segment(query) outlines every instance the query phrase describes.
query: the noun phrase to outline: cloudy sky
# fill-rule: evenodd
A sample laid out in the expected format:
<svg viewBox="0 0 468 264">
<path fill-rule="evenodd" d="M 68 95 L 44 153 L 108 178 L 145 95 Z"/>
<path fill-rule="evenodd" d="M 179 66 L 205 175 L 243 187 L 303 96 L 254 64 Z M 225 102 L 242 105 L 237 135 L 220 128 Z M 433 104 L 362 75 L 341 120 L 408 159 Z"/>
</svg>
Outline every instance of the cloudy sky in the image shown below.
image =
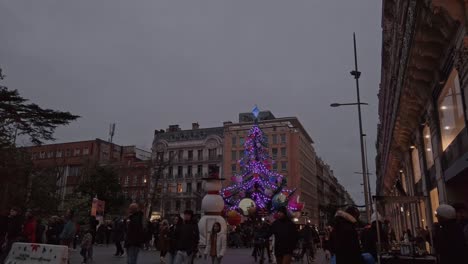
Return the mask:
<svg viewBox="0 0 468 264">
<path fill-rule="evenodd" d="M 202 127 L 219 126 L 224 121 L 236 121 L 238 113 L 248 111 L 256 104 L 262 109 L 269 109 L 277 116 L 297 116 L 312 136 L 318 153 L 331 165 L 340 181 L 346 186 L 357 201 L 362 202 L 361 176 L 352 173 L 360 170 L 360 155 L 356 109 L 352 107 L 344 108 L 329 108 L 330 103 L 355 101 L 355 83 L 349 73 L 353 66 L 352 32 L 357 33 L 359 64 L 362 72 L 361 83 L 362 100 L 371 104 L 363 110 L 365 132 L 368 136 L 370 171 L 375 172 L 374 164 L 378 101 L 377 97 L 380 75 L 381 27 L 381 0 L 178 0 L 86 0 L 74 1 L 52 0 L 6 0 L 0 2 L 0 65 L 7 77 L 2 84 L 19 91 L 25 97 L 43 106 L 70 111 L 83 117 L 77 122 L 56 132 L 58 142 L 99 138 L 107 138 L 109 123 L 118 123 L 114 142 L 150 148 L 154 129 L 166 128 L 170 124 L 180 124 L 184 129 L 197 120 Z"/>
</svg>

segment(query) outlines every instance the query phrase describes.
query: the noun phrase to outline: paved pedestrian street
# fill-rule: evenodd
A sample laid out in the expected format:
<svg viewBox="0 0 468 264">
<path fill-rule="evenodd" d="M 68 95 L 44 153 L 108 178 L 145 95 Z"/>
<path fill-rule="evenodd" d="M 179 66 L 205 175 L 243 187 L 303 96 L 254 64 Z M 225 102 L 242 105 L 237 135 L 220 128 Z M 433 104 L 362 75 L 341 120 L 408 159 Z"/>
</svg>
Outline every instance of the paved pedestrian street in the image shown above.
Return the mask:
<svg viewBox="0 0 468 264">
<path fill-rule="evenodd" d="M 115 257 L 113 256 L 115 249 L 113 246 L 105 247 L 107 246 L 94 246 L 94 261 L 91 263 L 102 264 L 110 263 L 121 264 L 126 264 L 126 257 Z M 225 258 L 222 263 L 225 264 L 246 264 L 255 263 L 253 258 L 251 256 L 251 249 L 228 249 Z M 138 264 L 159 264 L 159 252 L 153 251 L 142 251 L 139 256 Z M 80 264 L 82 260 L 79 254 L 79 250 L 71 252 L 71 259 L 70 264 Z M 323 251 L 319 250 L 314 264 L 326 264 L 325 256 Z M 202 259 L 197 259 L 196 263 L 204 264 L 205 263 L 211 263 L 211 261 L 206 260 Z M 303 263 L 306 263 L 305 259 Z M 301 263 L 300 261 L 295 263 Z"/>
</svg>

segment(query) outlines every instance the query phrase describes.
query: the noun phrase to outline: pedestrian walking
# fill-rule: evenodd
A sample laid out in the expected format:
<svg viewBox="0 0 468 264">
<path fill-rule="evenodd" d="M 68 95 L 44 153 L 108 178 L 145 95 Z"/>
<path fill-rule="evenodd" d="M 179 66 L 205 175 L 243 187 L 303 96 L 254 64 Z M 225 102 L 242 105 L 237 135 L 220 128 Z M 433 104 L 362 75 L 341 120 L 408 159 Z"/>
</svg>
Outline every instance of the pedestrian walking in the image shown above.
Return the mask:
<svg viewBox="0 0 468 264">
<path fill-rule="evenodd" d="M 46 243 L 45 232 L 46 228 L 44 224 L 43 223 L 42 219 L 38 218 L 37 217 L 36 224 L 36 243 Z"/>
<path fill-rule="evenodd" d="M 5 239 L 2 245 L 1 244 L 2 249 L 2 253 L 0 256 L 0 263 L 3 263 L 7 256 L 11 248 L 13 243 L 20 241 L 22 236 L 22 220 L 20 208 L 14 207 L 9 210 L 10 212 L 7 221 L 7 227 Z"/>
<path fill-rule="evenodd" d="M 169 235 L 170 231 L 169 224 L 167 220 L 163 220 L 161 224 L 160 225 L 160 230 L 158 231 L 159 235 L 158 241 L 157 248 L 160 252 L 160 262 L 162 263 L 166 263 L 166 255 L 169 249 L 170 243 Z"/>
<path fill-rule="evenodd" d="M 436 216 L 439 222 L 435 229 L 434 240 L 434 247 L 439 258 L 439 264 L 468 263 L 468 258 L 467 253 L 468 249 L 464 238 L 463 231 L 460 226 L 456 221 L 456 211 L 451 205 L 443 204 L 436 209 Z"/>
<path fill-rule="evenodd" d="M 364 232 L 362 240 L 363 250 L 363 252 L 368 253 L 373 257 L 374 261 L 378 260 L 377 259 L 377 253 L 378 235 L 377 228 L 380 228 L 380 237 L 382 245 L 387 244 L 388 242 L 388 235 L 384 232 L 382 230 L 382 226 L 383 224 L 381 220 L 384 219 L 377 213 L 373 213 L 371 217 L 371 227 L 367 230 Z M 377 222 L 377 218 L 379 219 Z"/>
<path fill-rule="evenodd" d="M 289 264 L 292 262 L 292 258 L 293 252 L 296 247 L 298 240 L 298 232 L 296 226 L 292 221 L 288 215 L 287 209 L 288 208 L 284 207 L 279 208 L 277 213 L 278 219 L 273 222 L 270 230 L 275 240 L 275 244 L 274 248 L 277 264 Z"/>
<path fill-rule="evenodd" d="M 167 255 L 167 263 L 170 264 L 174 264 L 175 262 L 177 251 L 177 236 L 178 230 L 183 223 L 183 219 L 179 216 L 177 216 L 173 218 L 173 224 L 170 226 L 169 231 L 169 247 L 168 251 L 169 255 Z"/>
<path fill-rule="evenodd" d="M 160 221 L 159 220 L 155 220 L 152 224 L 153 235 L 152 233 L 153 239 L 154 247 L 157 248 L 159 241 L 160 223 Z M 168 222 L 168 226 L 169 228 L 169 224 Z"/>
<path fill-rule="evenodd" d="M 455 204 L 454 207 L 456 211 L 457 217 L 457 222 L 460 226 L 462 229 L 465 239 L 466 244 L 468 245 L 468 211 L 466 207 L 463 203 L 457 203 L 459 204 Z"/>
<path fill-rule="evenodd" d="M 125 224 L 124 219 L 120 217 L 116 217 L 113 222 L 112 235 L 116 248 L 116 252 L 113 256 L 123 256 L 125 252 L 124 251 L 122 245 L 122 241 L 124 241 L 125 233 Z"/>
<path fill-rule="evenodd" d="M 36 231 L 37 221 L 33 214 L 32 214 L 31 210 L 27 210 L 25 214 L 25 222 L 23 228 L 23 238 L 24 242 L 31 243 L 36 243 Z"/>
<path fill-rule="evenodd" d="M 361 264 L 363 261 L 361 256 L 360 245 L 357 231 L 356 230 L 356 225 L 358 221 L 360 213 L 358 209 L 354 206 L 350 206 L 344 211 L 338 210 L 335 216 L 335 225 L 331 234 L 331 238 L 330 245 L 332 254 L 334 254 L 336 259 L 336 264 Z"/>
<path fill-rule="evenodd" d="M 106 246 L 108 246 L 111 240 L 112 234 L 112 223 L 110 221 L 106 221 L 105 224 L 105 229 L 106 227 L 105 232 L 106 242 Z"/>
<path fill-rule="evenodd" d="M 76 225 L 74 221 L 74 211 L 70 210 L 69 209 L 66 213 L 65 218 L 65 224 L 62 231 L 60 235 L 60 241 L 61 245 L 66 245 L 64 246 L 70 247 L 71 243 L 72 243 L 75 236 L 76 230 Z"/>
<path fill-rule="evenodd" d="M 83 259 L 82 263 L 84 264 L 88 263 L 88 262 L 91 258 L 90 254 L 92 251 L 93 244 L 92 243 L 92 233 L 89 229 L 84 232 L 83 237 L 81 243 L 81 249 L 80 254 L 83 258 Z"/>
<path fill-rule="evenodd" d="M 221 262 L 225 254 L 227 243 L 226 234 L 222 233 L 221 232 L 221 225 L 219 222 L 215 222 L 217 223 L 214 223 L 210 234 L 209 235 L 209 241 L 206 246 L 204 254 L 205 254 L 205 258 L 206 260 L 208 253 L 211 258 L 212 262 L 212 264 L 221 264 Z"/>
<path fill-rule="evenodd" d="M 125 246 L 127 250 L 127 264 L 136 264 L 138 259 L 138 255 L 143 245 L 144 241 L 144 230 L 143 221 L 145 221 L 143 214 L 139 209 L 139 206 L 134 203 L 129 206 L 129 212 L 130 214 L 127 220 L 127 228 L 126 226 L 127 233 L 125 242 Z"/>
<path fill-rule="evenodd" d="M 187 264 L 191 263 L 192 259 L 192 254 L 196 254 L 199 240 L 199 233 L 198 226 L 193 220 L 193 210 L 185 210 L 184 213 L 184 221 L 182 225 L 176 230 L 176 248 L 177 250 L 175 262 L 177 264 Z"/>
<path fill-rule="evenodd" d="M 60 240 L 59 237 L 62 231 L 60 225 L 58 216 L 53 216 L 49 219 L 47 227 L 46 234 L 47 243 L 53 245 L 58 245 L 60 244 Z"/>
</svg>

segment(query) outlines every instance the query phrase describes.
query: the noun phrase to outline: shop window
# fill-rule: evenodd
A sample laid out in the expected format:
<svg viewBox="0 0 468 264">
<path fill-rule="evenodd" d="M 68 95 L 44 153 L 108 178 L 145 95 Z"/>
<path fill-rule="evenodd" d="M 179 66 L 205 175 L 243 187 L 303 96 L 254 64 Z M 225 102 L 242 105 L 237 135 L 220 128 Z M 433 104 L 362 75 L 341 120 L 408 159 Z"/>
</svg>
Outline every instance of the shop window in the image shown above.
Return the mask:
<svg viewBox="0 0 468 264">
<path fill-rule="evenodd" d="M 462 131 L 465 126 L 461 93 L 460 88 L 460 84 L 457 70 L 453 70 L 448 79 L 439 97 L 438 102 L 438 110 L 439 114 L 440 128 L 442 140 L 442 147 L 444 151 L 454 141 L 458 134 Z"/>
<path fill-rule="evenodd" d="M 432 146 L 431 133 L 429 126 L 426 124 L 423 130 L 424 144 L 425 149 L 426 165 L 428 169 L 430 168 L 434 165 L 433 154 Z"/>
<path fill-rule="evenodd" d="M 430 196 L 432 212 L 432 216 L 433 222 L 438 222 L 435 211 L 439 206 L 439 196 L 437 187 L 430 191 Z"/>
<path fill-rule="evenodd" d="M 413 148 L 411 152 L 412 160 L 413 173 L 414 181 L 415 184 L 419 182 L 421 179 L 421 173 L 420 166 L 418 149 L 417 148 Z"/>
</svg>

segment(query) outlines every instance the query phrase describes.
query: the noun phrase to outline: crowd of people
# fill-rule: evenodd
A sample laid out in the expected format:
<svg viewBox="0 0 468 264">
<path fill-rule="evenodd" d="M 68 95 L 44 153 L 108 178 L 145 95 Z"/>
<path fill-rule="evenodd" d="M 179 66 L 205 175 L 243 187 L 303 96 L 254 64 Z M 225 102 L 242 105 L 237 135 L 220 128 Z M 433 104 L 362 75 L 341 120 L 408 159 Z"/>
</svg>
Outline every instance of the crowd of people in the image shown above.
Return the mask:
<svg viewBox="0 0 468 264">
<path fill-rule="evenodd" d="M 89 263 L 93 258 L 94 245 L 115 244 L 115 257 L 121 257 L 126 254 L 128 264 L 137 264 L 140 250 L 158 250 L 160 263 L 181 264 L 194 263 L 196 257 L 204 255 L 204 259 L 210 259 L 212 264 L 220 264 L 228 248 L 252 248 L 252 255 L 255 261 L 265 258 L 271 263 L 275 260 L 279 264 L 289 264 L 295 259 L 301 259 L 306 253 L 313 258 L 316 247 L 323 247 L 330 262 L 340 264 L 351 264 L 374 263 L 377 258 L 379 236 L 381 243 L 381 248 L 385 250 L 390 248 L 391 243 L 398 240 L 396 234 L 387 221 L 375 212 L 372 217 L 371 224 L 364 228 L 358 227 L 360 213 L 356 207 L 349 207 L 345 210 L 338 210 L 332 225 L 319 233 L 314 225 L 296 225 L 289 216 L 286 208 L 280 208 L 276 213 L 277 219 L 271 223 L 267 221 L 248 221 L 230 229 L 227 233 L 221 232 L 222 228 L 221 223 L 214 223 L 204 249 L 199 248 L 199 234 L 198 225 L 191 210 L 184 211 L 183 216 L 152 222 L 147 219 L 137 204 L 130 204 L 126 217 L 116 217 L 112 220 L 100 221 L 91 216 L 88 223 L 81 225 L 76 222 L 74 212 L 68 209 L 63 217 L 53 216 L 45 221 L 28 210 L 23 215 L 19 208 L 11 208 L 8 214 L 0 216 L 0 264 L 5 258 L 14 242 L 43 243 L 66 246 L 72 250 L 80 246 L 80 253 L 83 258 L 83 263 Z M 423 249 L 426 243 L 430 244 L 436 251 L 440 264 L 457 263 L 468 263 L 468 213 L 461 207 L 456 209 L 449 205 L 440 205 L 436 210 L 438 222 L 433 225 L 432 232 L 427 228 L 417 227 L 414 236 L 409 229 L 405 231 L 399 240 L 413 243 Z"/>
</svg>

